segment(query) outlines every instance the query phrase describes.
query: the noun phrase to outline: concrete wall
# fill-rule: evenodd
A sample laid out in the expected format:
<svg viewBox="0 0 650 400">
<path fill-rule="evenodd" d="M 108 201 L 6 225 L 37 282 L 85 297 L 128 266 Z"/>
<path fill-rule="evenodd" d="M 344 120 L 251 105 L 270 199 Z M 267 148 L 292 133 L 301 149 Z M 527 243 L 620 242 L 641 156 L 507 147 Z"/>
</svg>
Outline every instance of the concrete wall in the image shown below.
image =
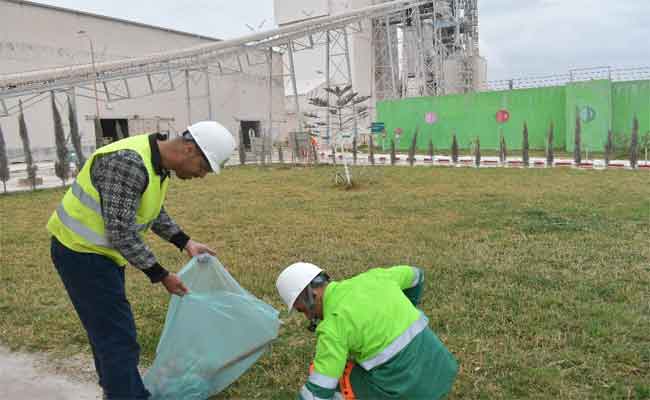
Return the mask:
<svg viewBox="0 0 650 400">
<path fill-rule="evenodd" d="M 91 56 L 88 37 L 92 38 L 97 62 L 133 57 L 163 51 L 184 48 L 217 41 L 216 39 L 78 12 L 37 5 L 27 2 L 0 0 L 0 74 L 14 73 L 68 65 L 90 63 Z M 207 119 L 209 115 L 208 103 L 212 102 L 213 118 L 227 126 L 234 135 L 238 136 L 239 120 L 259 120 L 265 130 L 269 115 L 268 65 L 249 65 L 244 57 L 244 74 L 221 75 L 211 72 L 206 79 L 204 71 L 193 71 L 190 75 L 190 96 L 191 110 L 188 116 L 184 73 L 175 73 L 175 91 L 132 99 L 108 102 L 100 93 L 100 118 L 125 118 L 149 123 L 134 123 L 134 126 L 151 127 L 156 125 L 155 121 L 162 119 L 162 129 L 172 132 L 182 132 L 189 123 Z M 29 102 L 29 96 L 22 98 L 25 103 L 25 117 L 36 159 L 52 158 L 52 151 L 39 151 L 39 148 L 52 148 L 54 144 L 51 107 L 46 94 Z M 94 135 L 92 119 L 96 114 L 96 105 L 91 84 L 74 90 L 83 145 L 94 147 Z M 0 118 L 8 149 L 14 153 L 22 153 L 17 124 L 17 98 L 7 100 L 11 116 Z M 274 121 L 283 121 L 285 111 L 283 82 L 276 78 L 272 104 Z M 136 95 L 148 93 L 147 78 L 129 80 L 130 91 Z M 66 93 L 57 93 L 57 99 L 67 128 Z M 275 57 L 274 74 L 280 74 L 283 68 L 281 58 Z M 276 136 L 285 128 L 274 122 Z M 111 91 L 121 92 L 119 81 Z M 89 37 L 76 34 L 81 30 L 87 31 Z M 207 81 L 210 85 L 210 102 L 207 96 Z M 255 58 L 265 56 L 258 53 Z"/>
</svg>

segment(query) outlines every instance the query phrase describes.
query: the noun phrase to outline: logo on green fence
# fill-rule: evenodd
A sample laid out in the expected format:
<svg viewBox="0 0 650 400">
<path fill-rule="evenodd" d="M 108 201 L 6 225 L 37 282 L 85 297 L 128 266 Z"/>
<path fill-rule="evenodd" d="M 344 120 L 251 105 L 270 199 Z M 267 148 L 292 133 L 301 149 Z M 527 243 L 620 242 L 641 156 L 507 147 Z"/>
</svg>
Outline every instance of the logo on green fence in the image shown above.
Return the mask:
<svg viewBox="0 0 650 400">
<path fill-rule="evenodd" d="M 583 106 L 579 111 L 579 116 L 581 121 L 585 123 L 588 123 L 592 121 L 596 118 L 596 112 L 592 107 L 588 106 Z"/>
</svg>

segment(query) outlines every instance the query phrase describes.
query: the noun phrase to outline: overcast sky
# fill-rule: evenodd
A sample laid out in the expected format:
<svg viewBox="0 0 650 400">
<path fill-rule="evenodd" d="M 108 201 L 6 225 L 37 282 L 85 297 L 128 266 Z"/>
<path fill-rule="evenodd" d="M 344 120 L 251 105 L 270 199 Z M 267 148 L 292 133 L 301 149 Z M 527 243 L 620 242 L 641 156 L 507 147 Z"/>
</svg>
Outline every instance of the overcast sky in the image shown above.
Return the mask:
<svg viewBox="0 0 650 400">
<path fill-rule="evenodd" d="M 488 62 L 488 79 L 493 80 L 567 72 L 571 68 L 604 66 L 621 67 L 650 66 L 650 0 L 479 0 L 480 50 Z M 248 24 L 256 28 L 263 23 L 262 30 L 273 28 L 273 0 L 43 0 L 38 2 L 100 14 L 225 39 L 249 33 Z"/>
</svg>

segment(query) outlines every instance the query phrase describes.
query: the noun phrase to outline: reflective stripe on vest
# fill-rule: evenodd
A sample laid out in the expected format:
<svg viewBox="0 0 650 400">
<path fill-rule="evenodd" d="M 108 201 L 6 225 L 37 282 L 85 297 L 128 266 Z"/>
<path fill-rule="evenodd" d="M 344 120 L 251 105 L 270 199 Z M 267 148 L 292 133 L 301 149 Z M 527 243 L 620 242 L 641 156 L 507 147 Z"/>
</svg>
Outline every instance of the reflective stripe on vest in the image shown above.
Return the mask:
<svg viewBox="0 0 650 400">
<path fill-rule="evenodd" d="M 80 236 L 92 244 L 105 247 L 112 248 L 110 244 L 103 235 L 98 234 L 82 224 L 78 221 L 70 216 L 64 209 L 63 205 L 59 205 L 56 210 L 57 215 L 61 221 L 66 227 Z"/>
<path fill-rule="evenodd" d="M 89 242 L 96 245 L 111 248 L 113 248 L 104 235 L 101 235 L 93 231 L 85 226 L 80 222 L 71 217 L 65 210 L 62 204 L 58 206 L 56 211 L 59 218 L 64 225 L 71 230 Z M 71 191 L 78 200 L 85 206 L 97 214 L 101 216 L 101 205 L 85 192 L 81 186 L 75 181 L 71 186 Z M 136 230 L 139 232 L 144 232 L 149 228 L 152 222 L 145 224 L 136 224 Z"/>
<path fill-rule="evenodd" d="M 301 400 L 327 400 L 316 396 L 304 385 L 303 385 L 299 393 Z"/>
<path fill-rule="evenodd" d="M 399 336 L 389 345 L 385 349 L 375 356 L 360 363 L 361 366 L 367 371 L 386 362 L 407 346 L 414 338 L 428 326 L 428 321 L 427 317 L 421 314 L 419 319 L 414 322 Z"/>
<path fill-rule="evenodd" d="M 327 389 L 335 389 L 338 384 L 338 378 L 334 378 L 315 372 L 311 372 L 309 376 L 308 381 L 314 384 Z"/>
</svg>

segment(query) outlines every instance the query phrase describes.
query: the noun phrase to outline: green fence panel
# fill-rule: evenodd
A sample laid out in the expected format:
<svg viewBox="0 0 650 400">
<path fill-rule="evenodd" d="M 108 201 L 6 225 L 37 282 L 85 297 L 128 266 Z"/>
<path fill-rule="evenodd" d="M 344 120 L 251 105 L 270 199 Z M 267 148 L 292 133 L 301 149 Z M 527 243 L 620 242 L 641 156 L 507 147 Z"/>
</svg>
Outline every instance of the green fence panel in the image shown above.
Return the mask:
<svg viewBox="0 0 650 400">
<path fill-rule="evenodd" d="M 634 81 L 630 82 L 619 82 L 612 85 L 613 112 L 612 129 L 615 134 L 623 134 L 629 138 L 631 134 L 634 115 L 639 119 L 639 135 L 650 134 L 650 81 Z"/>
</svg>

